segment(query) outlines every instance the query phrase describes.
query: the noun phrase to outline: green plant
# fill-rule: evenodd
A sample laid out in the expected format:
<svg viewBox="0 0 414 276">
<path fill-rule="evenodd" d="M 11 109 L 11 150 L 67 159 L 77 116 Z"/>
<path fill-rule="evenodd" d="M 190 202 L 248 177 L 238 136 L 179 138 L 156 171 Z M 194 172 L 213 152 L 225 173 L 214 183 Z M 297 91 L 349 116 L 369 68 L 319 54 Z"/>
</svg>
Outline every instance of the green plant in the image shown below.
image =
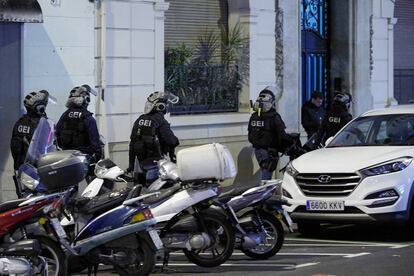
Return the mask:
<svg viewBox="0 0 414 276">
<path fill-rule="evenodd" d="M 223 49 L 222 54 L 222 63 L 227 66 L 234 64 L 239 60 L 242 53 L 243 48 L 248 44 L 248 38 L 244 35 L 242 27 L 240 23 L 238 22 L 230 29 L 223 25 L 221 27 L 222 32 L 221 41 Z"/>
<path fill-rule="evenodd" d="M 187 47 L 184 43 L 180 43 L 177 48 L 167 48 L 165 51 L 165 67 L 167 68 L 171 66 L 188 64 L 193 54 L 193 49 Z"/>
<path fill-rule="evenodd" d="M 215 58 L 218 57 L 216 53 L 219 46 L 218 41 L 217 35 L 212 31 L 209 31 L 204 34 L 199 36 L 196 46 L 194 56 L 193 63 L 199 65 L 207 65 L 213 63 Z"/>
</svg>

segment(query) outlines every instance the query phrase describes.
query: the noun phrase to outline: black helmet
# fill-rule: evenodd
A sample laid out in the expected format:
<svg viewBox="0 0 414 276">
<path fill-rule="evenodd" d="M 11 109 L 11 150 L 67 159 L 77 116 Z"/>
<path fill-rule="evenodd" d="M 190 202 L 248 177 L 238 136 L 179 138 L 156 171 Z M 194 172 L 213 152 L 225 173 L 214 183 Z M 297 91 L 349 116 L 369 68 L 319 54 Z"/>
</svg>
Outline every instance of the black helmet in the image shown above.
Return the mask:
<svg viewBox="0 0 414 276">
<path fill-rule="evenodd" d="M 48 101 L 49 97 L 49 93 L 45 90 L 43 90 L 36 92 L 36 91 L 29 93 L 24 99 L 24 105 L 28 113 L 32 113 L 40 115 L 44 115 Z"/>
<path fill-rule="evenodd" d="M 70 92 L 70 94 L 68 100 L 66 104 L 67 107 L 74 107 L 72 106 L 81 107 L 86 107 L 89 105 L 90 101 L 91 88 L 87 85 L 83 85 L 81 86 L 77 86 L 73 88 Z"/>
<path fill-rule="evenodd" d="M 263 112 L 267 112 L 271 110 L 273 108 L 275 108 L 275 96 L 273 90 L 272 92 L 272 87 L 266 87 L 266 88 L 262 90 L 259 94 L 253 107 L 255 111 L 259 111 L 259 109 Z"/>
<path fill-rule="evenodd" d="M 334 104 L 338 104 L 343 106 L 347 108 L 345 109 L 349 109 L 350 105 L 352 101 L 352 96 L 348 93 L 338 92 L 340 93 L 336 93 L 333 98 L 333 102 Z"/>
</svg>

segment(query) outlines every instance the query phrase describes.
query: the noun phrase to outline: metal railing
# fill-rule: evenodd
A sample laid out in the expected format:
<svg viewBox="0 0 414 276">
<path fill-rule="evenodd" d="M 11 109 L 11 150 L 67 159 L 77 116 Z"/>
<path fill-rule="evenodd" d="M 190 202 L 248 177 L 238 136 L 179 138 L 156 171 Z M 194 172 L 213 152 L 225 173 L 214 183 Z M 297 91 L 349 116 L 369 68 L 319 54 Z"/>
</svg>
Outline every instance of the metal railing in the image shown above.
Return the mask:
<svg viewBox="0 0 414 276">
<path fill-rule="evenodd" d="M 165 90 L 179 96 L 180 100 L 178 104 L 171 106 L 170 111 L 172 115 L 207 113 L 230 112 L 237 112 L 239 104 L 239 93 L 241 89 L 241 78 L 237 66 L 227 66 L 219 64 L 220 65 L 184 65 L 172 66 L 165 68 Z"/>
</svg>

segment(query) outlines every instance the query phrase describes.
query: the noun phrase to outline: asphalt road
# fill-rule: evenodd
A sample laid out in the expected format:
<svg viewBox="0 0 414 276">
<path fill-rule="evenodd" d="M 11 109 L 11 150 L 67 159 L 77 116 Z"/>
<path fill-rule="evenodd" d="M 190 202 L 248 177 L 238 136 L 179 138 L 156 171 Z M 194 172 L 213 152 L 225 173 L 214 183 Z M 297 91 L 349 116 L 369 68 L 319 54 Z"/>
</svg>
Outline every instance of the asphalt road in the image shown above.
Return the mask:
<svg viewBox="0 0 414 276">
<path fill-rule="evenodd" d="M 206 275 L 235 276 L 296 275 L 300 276 L 307 275 L 317 276 L 328 275 L 357 275 L 370 276 L 387 275 L 410 276 L 414 275 L 414 239 L 409 238 L 406 233 L 398 229 L 381 226 L 345 226 L 337 227 L 333 226 L 328 228 L 315 237 L 302 237 L 299 233 L 287 234 L 284 245 L 279 253 L 271 259 L 263 261 L 254 261 L 244 255 L 239 251 L 235 251 L 231 259 L 218 268 L 202 268 L 189 263 L 181 253 L 177 253 L 171 256 L 169 268 L 173 270 L 168 272 L 169 275 Z M 115 275 L 112 271 L 103 267 L 97 275 Z M 168 273 L 161 273 L 159 263 L 153 275 L 165 275 Z"/>
</svg>

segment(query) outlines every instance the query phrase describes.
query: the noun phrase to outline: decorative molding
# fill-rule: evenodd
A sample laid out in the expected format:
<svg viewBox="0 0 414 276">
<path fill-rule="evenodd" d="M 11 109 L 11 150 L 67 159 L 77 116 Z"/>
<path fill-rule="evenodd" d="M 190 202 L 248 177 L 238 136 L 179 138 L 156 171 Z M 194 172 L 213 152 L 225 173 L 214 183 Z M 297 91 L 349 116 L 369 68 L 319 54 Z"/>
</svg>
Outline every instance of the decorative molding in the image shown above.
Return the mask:
<svg viewBox="0 0 414 276">
<path fill-rule="evenodd" d="M 284 16 L 282 8 L 277 8 L 275 16 L 275 53 L 275 63 L 276 69 L 275 67 L 276 77 L 276 84 L 277 102 L 282 97 L 283 93 L 284 63 L 284 55 L 283 26 L 283 22 Z"/>
<path fill-rule="evenodd" d="M 164 12 L 168 10 L 169 8 L 170 3 L 166 2 L 156 2 L 154 6 L 155 11 Z"/>
<path fill-rule="evenodd" d="M 374 36 L 373 20 L 374 16 L 372 15 L 371 14 L 369 22 L 370 32 L 369 42 L 370 50 L 370 78 L 372 81 L 372 76 L 374 64 L 373 57 L 373 34 Z"/>
</svg>

